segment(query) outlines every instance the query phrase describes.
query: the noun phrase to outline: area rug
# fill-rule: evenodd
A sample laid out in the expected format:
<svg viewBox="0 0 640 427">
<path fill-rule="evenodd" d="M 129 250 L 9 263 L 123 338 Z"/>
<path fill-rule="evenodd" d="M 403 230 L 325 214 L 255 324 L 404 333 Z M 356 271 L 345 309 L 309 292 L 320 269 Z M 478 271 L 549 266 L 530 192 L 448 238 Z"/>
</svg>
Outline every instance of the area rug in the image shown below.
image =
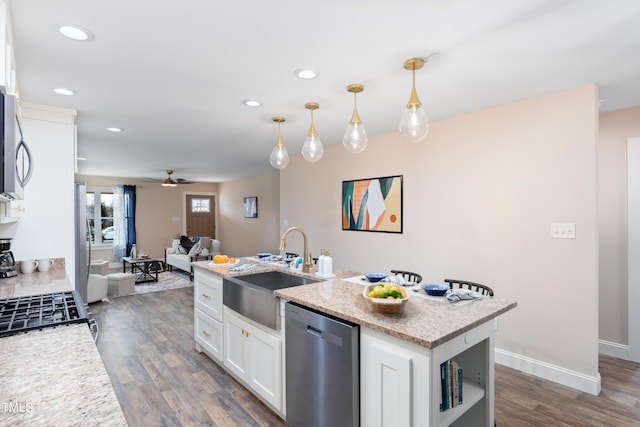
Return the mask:
<svg viewBox="0 0 640 427">
<path fill-rule="evenodd" d="M 136 295 L 138 294 L 183 288 L 193 286 L 193 282 L 189 280 L 189 277 L 187 273 L 181 273 L 173 271 L 165 271 L 158 274 L 158 282 L 152 282 L 137 284 L 135 286 Z"/>
<path fill-rule="evenodd" d="M 193 287 L 193 283 L 189 278 L 188 273 L 176 270 L 172 271 L 162 271 L 158 273 L 158 282 L 151 282 L 136 284 L 135 287 L 136 294 L 140 294 L 189 287 Z M 121 267 L 114 267 L 109 270 L 110 273 L 118 273 L 122 272 Z"/>
</svg>

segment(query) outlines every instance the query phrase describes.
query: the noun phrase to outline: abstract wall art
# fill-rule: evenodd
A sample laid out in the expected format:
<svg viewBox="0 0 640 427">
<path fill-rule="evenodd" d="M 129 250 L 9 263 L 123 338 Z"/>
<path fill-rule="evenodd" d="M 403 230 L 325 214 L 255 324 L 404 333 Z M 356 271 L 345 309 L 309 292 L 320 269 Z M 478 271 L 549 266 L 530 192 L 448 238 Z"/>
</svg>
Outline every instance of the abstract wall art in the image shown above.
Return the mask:
<svg viewBox="0 0 640 427">
<path fill-rule="evenodd" d="M 397 233 L 403 233 L 402 209 L 403 203 L 403 175 L 376 178 L 342 181 L 342 230 L 348 230 Z"/>
</svg>

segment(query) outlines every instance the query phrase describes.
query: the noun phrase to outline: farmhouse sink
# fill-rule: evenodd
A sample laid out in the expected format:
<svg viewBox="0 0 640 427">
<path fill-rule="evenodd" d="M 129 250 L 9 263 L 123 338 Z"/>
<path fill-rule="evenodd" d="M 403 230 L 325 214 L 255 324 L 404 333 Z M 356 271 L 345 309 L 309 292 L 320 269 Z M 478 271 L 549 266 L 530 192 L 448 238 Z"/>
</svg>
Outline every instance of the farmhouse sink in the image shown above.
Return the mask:
<svg viewBox="0 0 640 427">
<path fill-rule="evenodd" d="M 318 282 L 318 280 L 277 271 L 270 271 L 260 273 L 231 277 L 223 279 L 223 301 L 224 305 L 247 317 L 273 329 L 280 329 L 280 299 L 273 294 L 275 290 Z"/>
</svg>

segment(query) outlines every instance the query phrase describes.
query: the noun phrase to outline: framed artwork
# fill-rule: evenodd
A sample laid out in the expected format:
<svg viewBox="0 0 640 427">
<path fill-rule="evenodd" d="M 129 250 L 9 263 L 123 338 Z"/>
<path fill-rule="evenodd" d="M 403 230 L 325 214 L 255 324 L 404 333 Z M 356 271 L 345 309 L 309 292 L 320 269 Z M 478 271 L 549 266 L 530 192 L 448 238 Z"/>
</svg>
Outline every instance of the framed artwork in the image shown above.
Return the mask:
<svg viewBox="0 0 640 427">
<path fill-rule="evenodd" d="M 244 197 L 243 202 L 244 218 L 258 218 L 258 198 L 254 196 L 255 197 Z"/>
<path fill-rule="evenodd" d="M 342 230 L 403 233 L 403 219 L 402 215 L 403 201 L 403 175 L 346 181 L 342 181 Z"/>
</svg>

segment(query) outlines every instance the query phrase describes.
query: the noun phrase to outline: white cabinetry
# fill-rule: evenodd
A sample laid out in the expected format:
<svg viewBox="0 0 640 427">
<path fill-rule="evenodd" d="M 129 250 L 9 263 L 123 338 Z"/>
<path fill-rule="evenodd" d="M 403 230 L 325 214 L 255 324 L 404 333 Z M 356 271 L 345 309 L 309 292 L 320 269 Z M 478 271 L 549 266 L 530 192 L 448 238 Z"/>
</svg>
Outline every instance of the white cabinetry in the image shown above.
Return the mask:
<svg viewBox="0 0 640 427">
<path fill-rule="evenodd" d="M 212 273 L 197 270 L 194 279 L 194 336 L 196 343 L 196 349 L 199 351 L 205 350 L 208 354 L 219 361 L 223 361 L 223 331 L 222 320 L 223 312 L 222 308 L 223 300 L 222 288 L 223 288 L 222 278 Z"/>
<path fill-rule="evenodd" d="M 493 329 L 490 323 L 485 323 L 431 350 L 367 328 L 361 328 L 361 413 L 362 426 L 392 426 L 396 425 L 411 426 L 494 426 L 494 368 L 492 334 Z M 440 411 L 441 393 L 440 364 L 450 359 L 457 361 L 463 367 L 463 404 L 445 411 Z"/>
<path fill-rule="evenodd" d="M 8 6 L 6 0 L 0 0 L 0 61 L 2 61 L 2 65 L 0 68 L 0 90 L 4 93 L 17 94 L 16 81 L 16 77 L 15 58 L 13 48 L 13 34 Z"/>
<path fill-rule="evenodd" d="M 280 336 L 267 332 L 270 330 L 262 326 L 224 306 L 224 364 L 226 368 L 246 383 L 256 393 L 278 410 L 282 412 L 282 386 L 283 382 L 282 357 L 282 341 Z"/>
<path fill-rule="evenodd" d="M 283 330 L 273 330 L 241 315 L 223 305 L 223 280 L 221 276 L 201 268 L 194 268 L 194 335 L 197 351 L 203 351 L 244 384 L 260 398 L 279 412 L 283 412 L 283 386 L 284 382 L 283 357 Z"/>
</svg>

